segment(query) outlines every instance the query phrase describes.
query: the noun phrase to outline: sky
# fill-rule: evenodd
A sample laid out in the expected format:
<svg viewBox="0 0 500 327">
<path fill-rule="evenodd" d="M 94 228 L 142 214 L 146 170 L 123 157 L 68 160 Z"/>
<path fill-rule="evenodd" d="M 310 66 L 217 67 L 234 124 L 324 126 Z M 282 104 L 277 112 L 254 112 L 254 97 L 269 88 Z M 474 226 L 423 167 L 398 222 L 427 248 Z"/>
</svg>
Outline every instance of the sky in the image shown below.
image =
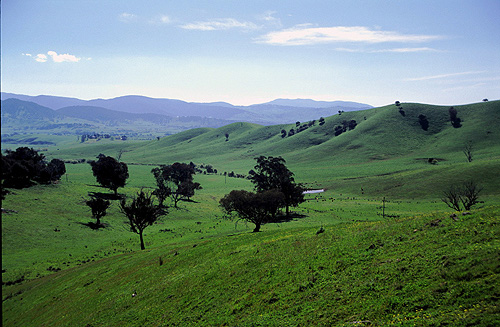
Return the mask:
<svg viewBox="0 0 500 327">
<path fill-rule="evenodd" d="M 135 95 L 199 102 L 225 101 L 235 105 L 248 105 L 266 102 L 278 98 L 305 98 L 324 101 L 355 101 L 377 106 L 387 105 L 396 101 L 451 105 L 479 102 L 486 97 L 492 101 L 500 97 L 500 0 L 397 0 L 303 1 L 171 0 L 1 0 L 1 91 L 31 95 L 40 94 L 90 99 Z"/>
</svg>

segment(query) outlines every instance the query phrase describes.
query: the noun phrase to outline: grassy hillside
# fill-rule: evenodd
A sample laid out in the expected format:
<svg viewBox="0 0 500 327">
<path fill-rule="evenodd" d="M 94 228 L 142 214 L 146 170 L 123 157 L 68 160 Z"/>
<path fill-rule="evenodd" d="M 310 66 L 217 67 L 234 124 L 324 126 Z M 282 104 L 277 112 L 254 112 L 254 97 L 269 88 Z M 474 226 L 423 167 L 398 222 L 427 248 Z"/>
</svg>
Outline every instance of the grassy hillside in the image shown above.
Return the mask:
<svg viewBox="0 0 500 327">
<path fill-rule="evenodd" d="M 326 117 L 323 126 L 318 122 L 292 136 L 282 137 L 282 130 L 298 129 L 295 124 L 272 126 L 237 123 L 218 128 L 195 129 L 147 142 L 117 142 L 105 141 L 81 144 L 76 140 L 38 137 L 58 144 L 43 152 L 48 158 L 93 159 L 100 153 L 118 157 L 129 164 L 130 180 L 120 193 L 130 196 L 143 187 L 150 190 L 154 185 L 151 167 L 178 161 L 211 164 L 219 171 L 246 174 L 255 164 L 254 157 L 262 155 L 283 156 L 298 181 L 310 188 L 326 188 L 324 193 L 307 195 L 307 201 L 294 210 L 296 215 L 292 220 L 263 226 L 263 233 L 250 233 L 254 226 L 224 220 L 218 205 L 219 199 L 233 189 L 252 189 L 252 184 L 246 179 L 200 174 L 194 178 L 204 187 L 193 198 L 194 202 L 182 202 L 179 210 L 171 209 L 168 215 L 145 231 L 146 251 L 139 251 L 138 235 L 129 232 L 115 201 L 103 219 L 106 228 L 94 231 L 85 225 L 93 219 L 83 200 L 91 193 L 109 192 L 97 185 L 88 164 L 67 164 L 67 173 L 58 184 L 13 191 L 1 205 L 10 211 L 2 214 L 2 270 L 3 326 L 173 326 L 198 325 L 220 326 L 395 325 L 440 326 L 495 326 L 500 320 L 500 242 L 500 129 L 500 101 L 456 107 L 463 127 L 453 128 L 449 121 L 448 107 L 403 103 L 404 117 L 395 105 Z M 469 215 L 450 218 L 451 210 L 439 200 L 445 188 L 471 179 L 482 185 L 481 202 Z M 337 136 L 334 129 L 345 121 L 356 120 L 358 126 Z M 474 161 L 468 163 L 462 149 L 467 142 L 473 142 Z M 418 116 L 425 115 L 429 123 L 428 131 L 422 130 Z M 386 218 L 381 215 L 384 196 Z"/>
<path fill-rule="evenodd" d="M 384 326 L 494 326 L 500 321 L 500 253 L 498 212 L 497 208 L 483 208 L 470 216 L 460 216 L 457 222 L 445 215 L 426 215 L 386 221 L 344 224 L 326 227 L 323 233 L 317 235 L 318 227 L 270 231 L 263 233 L 246 233 L 174 244 L 107 258 L 9 288 L 3 295 L 3 326 L 177 326 L 196 325 L 219 326 L 299 326 L 310 325 L 333 326 L 367 325 Z"/>
<path fill-rule="evenodd" d="M 208 128 L 191 130 L 148 142 L 125 145 L 122 160 L 129 163 L 156 164 L 171 163 L 177 161 L 213 164 L 221 173 L 225 171 L 246 174 L 254 165 L 254 157 L 262 155 L 284 156 L 299 182 L 314 183 L 323 188 L 343 190 L 357 196 L 363 186 L 367 194 L 375 195 L 383 192 L 387 195 L 403 198 L 438 194 L 450 181 L 478 176 L 478 182 L 485 184 L 486 191 L 498 194 L 498 189 L 494 185 L 500 184 L 500 129 L 495 127 L 500 125 L 500 100 L 456 107 L 463 126 L 455 129 L 450 123 L 448 107 L 418 104 L 402 104 L 404 117 L 395 105 L 327 117 L 321 127 L 318 121 L 310 127 L 292 136 L 282 137 L 281 131 L 297 130 L 296 125 L 285 125 L 263 126 L 246 123 L 236 123 L 215 129 Z M 49 152 L 47 155 L 62 158 L 82 158 L 93 159 L 100 153 L 116 156 L 117 150 L 115 144 L 90 146 L 84 145 Z M 355 120 L 358 124 L 354 129 L 335 136 L 334 129 L 345 121 Z M 470 165 L 461 151 L 469 141 L 473 146 L 474 160 Z M 419 115 L 425 115 L 429 123 L 428 130 L 423 130 L 419 122 Z M 429 163 L 430 158 L 435 159 L 434 164 Z"/>
</svg>

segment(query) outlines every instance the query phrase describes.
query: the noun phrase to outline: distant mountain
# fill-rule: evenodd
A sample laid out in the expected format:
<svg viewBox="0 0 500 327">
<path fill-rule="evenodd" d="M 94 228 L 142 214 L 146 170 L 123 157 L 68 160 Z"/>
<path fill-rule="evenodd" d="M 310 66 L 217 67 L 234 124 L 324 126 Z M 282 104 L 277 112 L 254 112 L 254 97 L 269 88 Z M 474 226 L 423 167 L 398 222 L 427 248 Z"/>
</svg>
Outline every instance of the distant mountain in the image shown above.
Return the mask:
<svg viewBox="0 0 500 327">
<path fill-rule="evenodd" d="M 47 95 L 31 96 L 19 94 L 1 92 L 1 100 L 4 100 L 12 98 L 19 99 L 19 100 L 32 102 L 45 107 L 52 109 L 58 109 L 63 107 L 72 106 L 85 105 L 87 101 L 79 99 L 67 97 L 49 96 Z"/>
<path fill-rule="evenodd" d="M 373 106 L 360 103 L 340 101 L 329 102 L 306 99 L 279 99 L 266 103 L 247 106 L 237 106 L 224 102 L 202 103 L 187 102 L 179 100 L 151 98 L 143 96 L 130 95 L 109 99 L 82 100 L 74 98 L 42 95 L 38 96 L 31 96 L 8 93 L 1 93 L 2 100 L 13 98 L 36 103 L 42 106 L 57 110 L 70 107 L 84 107 L 88 109 L 79 111 L 75 108 L 71 111 L 73 115 L 77 114 L 80 119 L 95 119 L 91 113 L 90 107 L 98 107 L 116 111 L 137 114 L 151 114 L 164 115 L 172 117 L 193 117 L 256 123 L 264 125 L 291 123 L 297 121 L 308 121 L 335 114 L 339 111 L 348 111 L 368 109 Z M 89 116 L 83 114 L 88 112 Z M 104 111 L 100 111 L 101 116 Z"/>
<path fill-rule="evenodd" d="M 310 108 L 330 108 L 334 107 L 351 108 L 355 110 L 368 109 L 373 108 L 373 106 L 366 104 L 354 102 L 342 101 L 317 101 L 310 99 L 277 99 L 263 104 L 269 104 L 274 105 L 291 107 Z"/>
<path fill-rule="evenodd" d="M 123 122 L 127 121 L 132 122 L 140 120 L 155 122 L 159 124 L 168 122 L 173 119 L 169 116 L 157 114 L 136 114 L 112 110 L 100 107 L 88 106 L 70 106 L 72 107 L 67 107 L 56 110 L 56 112 L 64 116 L 83 119 L 96 122 Z"/>
<path fill-rule="evenodd" d="M 154 133 L 162 135 L 175 133 L 190 129 L 204 127 L 220 127 L 234 122 L 235 121 L 195 116 L 175 117 L 165 115 L 150 113 L 137 114 L 119 111 L 93 106 L 70 106 L 55 110 L 35 103 L 14 98 L 1 101 L 1 120 L 2 134 L 17 133 L 38 133 L 59 134 L 112 133 L 141 135 Z"/>
<path fill-rule="evenodd" d="M 51 109 L 32 102 L 23 101 L 15 98 L 13 98 L 2 101 L 1 112 L 2 123 L 9 121 L 23 121 L 27 122 L 34 121 L 53 120 L 61 117 L 57 112 Z"/>
</svg>

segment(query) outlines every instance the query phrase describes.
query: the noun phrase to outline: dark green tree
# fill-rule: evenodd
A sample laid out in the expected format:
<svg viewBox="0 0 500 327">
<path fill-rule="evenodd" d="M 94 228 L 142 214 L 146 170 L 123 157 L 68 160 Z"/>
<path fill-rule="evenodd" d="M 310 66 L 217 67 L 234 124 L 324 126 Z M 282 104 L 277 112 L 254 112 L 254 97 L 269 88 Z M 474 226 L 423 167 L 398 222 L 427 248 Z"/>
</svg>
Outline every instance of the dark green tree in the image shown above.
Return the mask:
<svg viewBox="0 0 500 327">
<path fill-rule="evenodd" d="M 429 126 L 429 124 L 428 120 L 426 116 L 422 114 L 421 113 L 418 117 L 419 119 L 419 123 L 424 131 L 427 131 Z"/>
<path fill-rule="evenodd" d="M 177 162 L 171 165 L 164 165 L 152 169 L 152 172 L 156 180 L 157 190 L 162 188 L 166 190 L 168 195 L 174 203 L 174 207 L 176 208 L 179 201 L 184 198 L 189 198 L 193 196 L 195 191 L 201 189 L 201 184 L 193 182 L 193 176 L 195 172 L 194 168 L 188 164 Z"/>
<path fill-rule="evenodd" d="M 95 225 L 98 229 L 101 225 L 101 223 L 100 219 L 105 216 L 106 216 L 107 212 L 107 210 L 110 206 L 111 204 L 109 200 L 105 200 L 102 198 L 94 196 L 93 195 L 90 199 L 86 201 L 86 205 L 90 207 L 92 214 L 93 218 L 97 220 Z"/>
<path fill-rule="evenodd" d="M 2 173 L 2 187 L 22 188 L 29 187 L 37 183 L 48 184 L 59 179 L 66 171 L 64 161 L 57 159 L 53 159 L 50 163 L 46 163 L 44 155 L 39 153 L 32 148 L 24 147 L 18 147 L 15 151 L 7 150 L 6 155 L 1 157 Z"/>
<path fill-rule="evenodd" d="M 130 231 L 139 234 L 141 250 L 145 250 L 143 235 L 144 229 L 153 224 L 162 216 L 166 214 L 166 211 L 155 204 L 152 195 L 142 190 L 132 199 L 132 201 L 129 205 L 124 198 L 120 203 L 120 209 L 123 214 L 125 214 L 128 219 L 128 223 L 130 227 Z"/>
<path fill-rule="evenodd" d="M 124 187 L 129 176 L 128 170 L 128 166 L 124 163 L 118 161 L 112 157 L 103 155 L 102 154 L 98 156 L 98 161 L 90 161 L 89 163 L 92 168 L 93 174 L 96 178 L 97 182 L 104 187 L 109 189 L 113 191 L 116 197 L 118 195 L 117 190 L 120 187 Z"/>
<path fill-rule="evenodd" d="M 459 128 L 462 126 L 461 121 L 462 120 L 458 117 L 458 113 L 457 111 L 454 107 L 450 107 L 449 110 L 450 119 L 451 123 L 454 128 Z"/>
<path fill-rule="evenodd" d="M 249 178 L 255 186 L 255 190 L 258 192 L 262 192 L 275 189 L 283 193 L 284 195 L 284 207 L 286 207 L 286 214 L 289 215 L 289 207 L 295 207 L 304 201 L 303 188 L 300 184 L 296 184 L 293 175 L 294 175 L 286 166 L 286 161 L 281 157 L 262 156 L 255 158 L 257 163 L 249 173 Z"/>
<path fill-rule="evenodd" d="M 235 215 L 241 219 L 255 224 L 254 232 L 260 232 L 261 225 L 272 222 L 276 219 L 277 211 L 283 206 L 285 201 L 283 193 L 274 189 L 256 193 L 243 190 L 234 190 L 223 197 L 220 201 L 220 206 L 228 218 L 233 218 Z"/>
</svg>

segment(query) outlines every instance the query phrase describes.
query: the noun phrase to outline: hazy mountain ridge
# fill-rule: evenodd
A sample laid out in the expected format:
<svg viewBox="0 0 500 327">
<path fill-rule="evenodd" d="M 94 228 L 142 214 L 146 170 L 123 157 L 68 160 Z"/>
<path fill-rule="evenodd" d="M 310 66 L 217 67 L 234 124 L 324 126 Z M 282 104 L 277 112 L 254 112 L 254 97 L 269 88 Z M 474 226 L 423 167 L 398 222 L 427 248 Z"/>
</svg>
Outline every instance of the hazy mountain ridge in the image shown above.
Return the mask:
<svg viewBox="0 0 500 327">
<path fill-rule="evenodd" d="M 139 114 L 123 112 L 95 106 L 69 106 L 56 110 L 34 103 L 13 98 L 2 101 L 1 119 L 2 133 L 27 133 L 35 131 L 53 134 L 77 134 L 98 132 L 135 133 L 144 133 L 169 134 L 193 128 L 204 127 L 219 127 L 229 124 L 235 121 L 195 116 L 175 117 L 160 114 L 148 113 Z"/>
<path fill-rule="evenodd" d="M 187 102 L 180 100 L 151 98 L 143 96 L 128 95 L 111 99 L 104 99 L 82 100 L 74 98 L 42 95 L 38 96 L 31 96 L 8 93 L 1 93 L 2 100 L 13 98 L 25 101 L 29 101 L 54 110 L 75 106 L 98 107 L 123 112 L 139 114 L 157 114 L 175 117 L 180 116 L 188 116 L 220 119 L 232 121 L 241 121 L 268 125 L 284 123 L 291 123 L 297 121 L 308 121 L 335 114 L 339 111 L 347 111 L 368 109 L 373 107 L 362 103 L 338 101 L 329 102 L 306 99 L 277 99 L 267 103 L 248 106 L 237 106 L 224 102 L 202 103 Z"/>
</svg>

